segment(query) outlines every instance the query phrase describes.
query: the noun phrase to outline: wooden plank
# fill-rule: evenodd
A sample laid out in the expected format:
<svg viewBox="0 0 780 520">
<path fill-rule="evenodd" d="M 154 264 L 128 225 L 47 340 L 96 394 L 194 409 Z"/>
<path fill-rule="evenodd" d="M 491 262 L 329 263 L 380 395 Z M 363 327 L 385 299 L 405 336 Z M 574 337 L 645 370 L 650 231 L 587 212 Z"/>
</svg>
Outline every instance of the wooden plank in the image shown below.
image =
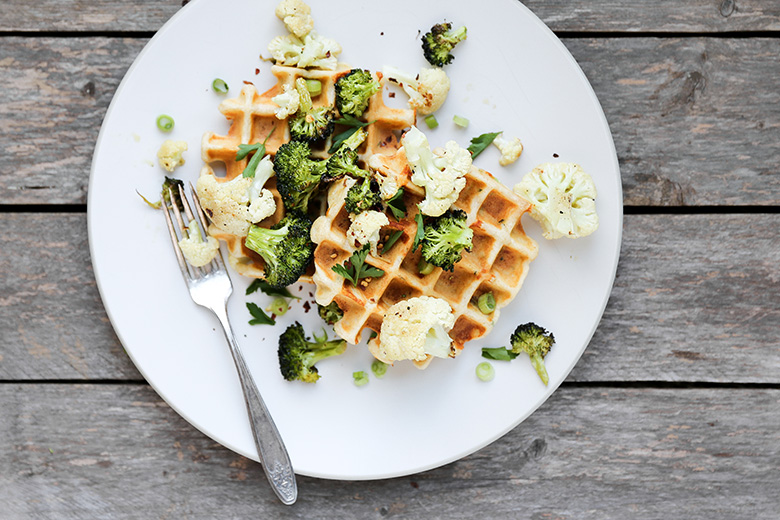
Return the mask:
<svg viewBox="0 0 780 520">
<path fill-rule="evenodd" d="M 780 205 L 780 176 L 773 175 L 780 167 L 780 93 L 773 79 L 780 76 L 780 40 L 700 38 L 676 39 L 638 38 L 564 40 L 592 82 L 613 132 L 623 177 L 626 205 Z M 5 38 L 0 49 L 0 80 L 5 87 L 0 103 L 0 151 L 7 163 L 0 173 L 0 204 L 85 203 L 91 156 L 101 122 L 117 84 L 145 41 L 130 38 L 41 38 Z"/>
<path fill-rule="evenodd" d="M 356 518 L 572 518 L 585 519 L 674 518 L 699 519 L 726 518 L 776 519 L 777 511 L 776 485 L 780 464 L 780 389 L 642 389 L 562 387 L 528 420 L 491 445 L 453 464 L 412 476 L 371 482 L 349 482 L 299 478 L 300 499 L 289 509 L 275 501 L 258 465 L 225 449 L 199 433 L 162 402 L 149 387 L 132 385 L 31 385 L 0 384 L 0 464 L 0 499 L 6 519 L 155 518 Z"/>
<path fill-rule="evenodd" d="M 774 214 L 737 215 L 630 215 L 625 217 L 624 244 L 613 293 L 603 319 L 587 351 L 569 378 L 575 381 L 687 381 L 780 383 L 780 346 L 777 341 L 780 324 L 780 294 L 766 288 L 780 279 L 780 251 L 776 239 L 780 215 Z M 89 264 L 85 219 L 83 214 L 0 214 L 0 226 L 5 231 L 0 237 L 0 284 L 0 379 L 141 379 L 110 329 Z"/>
<path fill-rule="evenodd" d="M 622 0 L 524 0 L 524 4 L 555 31 L 600 32 L 676 32 L 780 31 L 780 3 L 776 0 L 687 0 L 664 4 L 662 9 L 654 2 L 634 2 Z M 0 31 L 156 31 L 181 7 L 182 0 L 138 0 L 131 3 L 112 0 L 85 1 L 81 0 L 45 0 L 31 4 L 23 0 L 5 0 L 5 6 L 0 15 Z M 314 6 L 315 18 L 319 8 Z"/>
</svg>

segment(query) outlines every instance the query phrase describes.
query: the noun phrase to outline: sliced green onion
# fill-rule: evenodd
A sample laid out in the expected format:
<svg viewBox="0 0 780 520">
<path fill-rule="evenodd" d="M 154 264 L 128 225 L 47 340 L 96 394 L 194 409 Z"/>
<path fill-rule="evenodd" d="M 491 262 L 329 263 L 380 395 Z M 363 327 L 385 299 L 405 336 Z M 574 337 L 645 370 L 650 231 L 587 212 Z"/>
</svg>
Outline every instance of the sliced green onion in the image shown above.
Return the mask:
<svg viewBox="0 0 780 520">
<path fill-rule="evenodd" d="M 322 93 L 322 84 L 320 80 L 312 79 L 306 79 L 305 83 L 307 91 L 313 96 L 316 96 Z"/>
<path fill-rule="evenodd" d="M 321 330 L 321 334 L 313 333 L 313 337 L 316 342 L 319 343 L 324 343 L 328 341 L 328 337 L 327 332 L 323 327 Z"/>
<path fill-rule="evenodd" d="M 359 387 L 364 386 L 369 383 L 368 374 L 364 371 L 357 371 L 353 373 L 353 380 L 355 385 Z"/>
<path fill-rule="evenodd" d="M 158 117 L 156 121 L 157 126 L 160 130 L 164 132 L 168 132 L 172 130 L 174 126 L 174 122 L 173 118 L 167 115 L 163 114 Z"/>
<path fill-rule="evenodd" d="M 225 94 L 228 92 L 229 88 L 226 82 L 219 78 L 215 78 L 212 83 L 212 87 L 214 91 L 220 94 Z"/>
<path fill-rule="evenodd" d="M 496 308 L 496 304 L 494 296 L 492 292 L 483 293 L 479 298 L 477 305 L 480 311 L 484 314 L 489 314 L 493 312 Z"/>
<path fill-rule="evenodd" d="M 374 360 L 371 365 L 371 370 L 376 378 L 381 378 L 386 374 L 388 365 L 383 362 L 378 360 Z"/>
<path fill-rule="evenodd" d="M 433 272 L 435 268 L 433 264 L 426 262 L 421 256 L 418 266 L 418 270 L 421 275 L 427 275 Z"/>
<path fill-rule="evenodd" d="M 436 118 L 433 114 L 431 114 L 424 118 L 424 120 L 427 125 L 429 129 L 433 129 L 438 128 L 439 124 Z"/>
<path fill-rule="evenodd" d="M 270 306 L 266 310 L 278 316 L 282 316 L 288 311 L 289 307 L 288 301 L 285 298 L 279 297 L 273 300 Z"/>
<path fill-rule="evenodd" d="M 469 120 L 466 118 L 458 115 L 454 115 L 456 116 L 453 116 L 453 121 L 456 125 L 460 127 L 465 128 L 469 125 Z"/>
<path fill-rule="evenodd" d="M 482 362 L 477 365 L 476 370 L 476 375 L 481 381 L 488 382 L 493 380 L 495 373 L 493 366 L 488 362 Z"/>
</svg>

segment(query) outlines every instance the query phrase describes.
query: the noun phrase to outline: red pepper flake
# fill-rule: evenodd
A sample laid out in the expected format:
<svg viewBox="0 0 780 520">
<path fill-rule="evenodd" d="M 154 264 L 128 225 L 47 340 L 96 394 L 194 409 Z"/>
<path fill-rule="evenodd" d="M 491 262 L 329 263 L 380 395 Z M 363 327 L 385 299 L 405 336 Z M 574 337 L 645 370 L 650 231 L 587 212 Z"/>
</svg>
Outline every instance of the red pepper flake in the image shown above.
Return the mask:
<svg viewBox="0 0 780 520">
<path fill-rule="evenodd" d="M 395 96 L 395 92 L 388 92 L 388 96 L 391 98 L 394 98 Z"/>
<path fill-rule="evenodd" d="M 260 69 L 258 68 L 256 68 L 255 71 L 255 75 L 258 75 L 260 73 Z"/>
<path fill-rule="evenodd" d="M 380 31 L 380 36 L 383 36 L 384 34 L 383 30 L 381 33 Z"/>
<path fill-rule="evenodd" d="M 309 301 L 305 301 L 302 307 L 307 314 L 311 308 L 311 305 Z"/>
<path fill-rule="evenodd" d="M 559 156 L 559 154 L 555 153 L 553 155 L 554 158 L 558 158 Z"/>
<path fill-rule="evenodd" d="M 253 85 L 253 83 L 249 81 L 245 80 L 242 82 L 247 85 Z"/>
</svg>

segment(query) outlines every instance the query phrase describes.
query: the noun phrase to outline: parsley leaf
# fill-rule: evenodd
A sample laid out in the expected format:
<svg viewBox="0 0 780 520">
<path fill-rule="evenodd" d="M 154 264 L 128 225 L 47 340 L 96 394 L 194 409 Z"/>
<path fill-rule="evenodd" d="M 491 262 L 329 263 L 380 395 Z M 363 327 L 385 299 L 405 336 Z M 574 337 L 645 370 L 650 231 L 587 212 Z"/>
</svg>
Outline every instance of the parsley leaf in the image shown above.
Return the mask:
<svg viewBox="0 0 780 520">
<path fill-rule="evenodd" d="M 415 221 L 417 225 L 417 229 L 415 235 L 412 248 L 412 251 L 416 251 L 420 244 L 424 236 L 424 229 L 423 218 L 422 213 L 418 212 L 415 216 Z"/>
<path fill-rule="evenodd" d="M 343 132 L 333 137 L 332 144 L 328 151 L 331 154 L 335 153 L 345 140 L 352 136 L 358 129 L 370 125 L 374 121 L 364 122 L 359 120 L 353 116 L 349 115 L 346 115 L 341 118 L 334 120 L 334 123 L 341 125 L 351 127 Z"/>
<path fill-rule="evenodd" d="M 494 140 L 501 132 L 497 132 L 493 133 L 486 133 L 479 136 L 471 139 L 471 143 L 467 149 L 472 155 L 472 159 L 474 159 L 486 149 Z"/>
<path fill-rule="evenodd" d="M 400 187 L 397 192 L 389 199 L 385 202 L 397 221 L 406 216 L 406 207 L 403 201 L 404 189 Z"/>
<path fill-rule="evenodd" d="M 369 251 L 369 244 L 366 244 L 363 248 L 357 251 L 346 261 L 344 265 L 333 265 L 332 270 L 350 282 L 357 287 L 359 279 L 368 277 L 375 278 L 383 276 L 385 273 L 382 269 L 366 264 L 365 261 Z"/>
<path fill-rule="evenodd" d="M 254 154 L 242 172 L 242 176 L 246 178 L 254 178 L 257 166 L 265 155 L 266 151 L 265 145 L 275 130 L 275 127 L 273 127 L 263 142 L 250 145 L 248 144 L 239 144 L 239 145 L 235 160 L 238 161 L 245 159 L 250 153 L 254 152 Z"/>
<path fill-rule="evenodd" d="M 300 299 L 300 297 L 294 295 L 286 288 L 281 288 L 281 289 L 272 287 L 264 280 L 256 279 L 246 288 L 246 295 L 249 295 L 259 290 L 265 294 L 272 296 L 277 296 L 289 298 Z"/>
<path fill-rule="evenodd" d="M 482 347 L 482 357 L 489 359 L 494 360 L 510 361 L 518 356 L 518 354 L 513 352 L 509 349 L 503 347 L 491 348 L 486 348 Z"/>
<path fill-rule="evenodd" d="M 265 324 L 270 325 L 275 325 L 275 320 L 266 315 L 264 311 L 257 305 L 251 302 L 247 302 L 246 306 L 253 318 L 254 319 L 249 320 L 249 325 L 261 325 Z"/>
<path fill-rule="evenodd" d="M 393 234 L 389 236 L 382 249 L 382 254 L 388 253 L 395 244 L 398 240 L 403 234 L 403 230 L 396 230 Z"/>
</svg>

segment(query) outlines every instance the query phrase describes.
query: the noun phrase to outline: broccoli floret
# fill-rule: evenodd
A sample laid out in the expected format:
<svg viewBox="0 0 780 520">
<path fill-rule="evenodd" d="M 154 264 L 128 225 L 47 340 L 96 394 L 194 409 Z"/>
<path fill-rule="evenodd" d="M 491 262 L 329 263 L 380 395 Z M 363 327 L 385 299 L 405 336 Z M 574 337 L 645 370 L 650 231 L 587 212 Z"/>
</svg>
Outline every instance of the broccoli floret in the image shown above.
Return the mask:
<svg viewBox="0 0 780 520">
<path fill-rule="evenodd" d="M 358 118 L 362 116 L 364 112 L 368 107 L 369 100 L 372 95 L 379 91 L 380 85 L 373 77 L 369 71 L 361 69 L 352 69 L 351 71 L 338 79 L 335 84 L 336 102 L 336 107 L 342 115 L 351 115 Z"/>
<path fill-rule="evenodd" d="M 350 214 L 356 215 L 369 210 L 375 207 L 382 201 L 378 183 L 373 177 L 368 176 L 362 178 L 349 189 L 345 198 L 345 207 Z"/>
<path fill-rule="evenodd" d="M 371 173 L 357 166 L 358 153 L 355 151 L 366 138 L 366 131 L 361 128 L 347 138 L 331 157 L 326 162 L 326 172 L 323 176 L 323 181 L 328 182 L 339 179 L 347 175 L 358 178 L 370 177 Z"/>
<path fill-rule="evenodd" d="M 312 104 L 311 95 L 306 87 L 304 78 L 297 78 L 295 86 L 299 96 L 299 107 L 296 113 L 288 119 L 289 128 L 292 140 L 297 141 L 314 142 L 326 139 L 332 132 L 334 128 L 334 112 L 332 107 L 325 106 L 314 108 Z"/>
<path fill-rule="evenodd" d="M 467 28 L 464 26 L 452 31 L 452 24 L 448 22 L 434 25 L 429 32 L 424 35 L 422 39 L 422 45 L 424 56 L 429 63 L 435 66 L 442 67 L 450 63 L 455 57 L 450 53 L 456 45 L 467 37 Z"/>
<path fill-rule="evenodd" d="M 306 212 L 310 200 L 318 191 L 326 166 L 324 161 L 314 160 L 310 158 L 311 149 L 307 143 L 298 141 L 291 141 L 280 146 L 274 158 L 274 169 L 277 181 L 277 188 L 287 211 L 299 211 Z"/>
<path fill-rule="evenodd" d="M 296 212 L 290 212 L 281 221 L 269 229 L 260 227 L 256 225 L 251 226 L 245 241 L 246 247 L 259 254 L 265 262 L 264 276 L 269 285 L 273 288 L 282 288 L 296 282 L 305 272 L 313 256 L 315 246 L 310 237 L 312 222 L 303 214 Z"/>
<path fill-rule="evenodd" d="M 342 354 L 346 349 L 346 341 L 340 340 L 310 342 L 306 336 L 302 326 L 298 321 L 286 329 L 279 338 L 278 347 L 278 355 L 281 373 L 285 380 L 289 381 L 298 380 L 309 383 L 315 383 L 320 377 L 315 364 L 323 359 Z"/>
<path fill-rule="evenodd" d="M 510 338 L 511 346 L 511 351 L 517 354 L 524 352 L 529 355 L 532 365 L 544 384 L 547 385 L 549 378 L 544 363 L 544 358 L 549 352 L 555 341 L 553 334 L 535 323 L 531 322 L 518 326 Z"/>
<path fill-rule="evenodd" d="M 319 315 L 328 325 L 333 325 L 340 320 L 343 316 L 343 311 L 339 307 L 335 301 L 334 301 L 326 306 L 318 305 L 318 309 Z"/>
<path fill-rule="evenodd" d="M 425 228 L 424 235 L 422 239 L 422 256 L 425 261 L 449 271 L 453 271 L 455 263 L 460 262 L 462 250 L 471 250 L 472 246 L 473 230 L 466 225 L 467 214 L 461 210 L 449 210 L 441 216 L 433 219 Z"/>
<path fill-rule="evenodd" d="M 181 180 L 165 176 L 162 186 L 162 200 L 171 206 L 172 200 L 170 194 L 171 192 L 173 195 L 173 201 L 178 207 L 182 207 L 179 191 L 179 187 L 184 188 L 184 184 Z"/>
</svg>

